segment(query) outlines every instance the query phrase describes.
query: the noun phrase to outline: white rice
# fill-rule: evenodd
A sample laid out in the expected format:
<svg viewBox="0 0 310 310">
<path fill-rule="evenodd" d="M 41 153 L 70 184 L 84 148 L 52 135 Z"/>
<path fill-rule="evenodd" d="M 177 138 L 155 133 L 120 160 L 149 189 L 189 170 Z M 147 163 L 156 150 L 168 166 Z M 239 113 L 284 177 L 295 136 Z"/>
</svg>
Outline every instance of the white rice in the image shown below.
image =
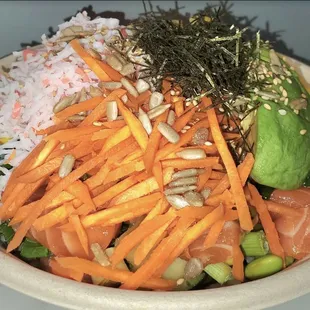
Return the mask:
<svg viewBox="0 0 310 310">
<path fill-rule="evenodd" d="M 78 14 L 69 21 L 59 25 L 59 30 L 54 37 L 48 39 L 43 34 L 42 39 L 43 45 L 36 49 L 32 49 L 34 56 L 29 54 L 26 60 L 23 59 L 24 52 L 13 52 L 17 60 L 11 64 L 10 79 L 0 73 L 0 138 L 11 137 L 10 141 L 0 147 L 0 155 L 4 154 L 4 159 L 0 160 L 0 167 L 13 151 L 6 148 L 16 148 L 16 156 L 10 163 L 13 167 L 19 165 L 32 149 L 41 141 L 42 137 L 35 135 L 35 130 L 44 129 L 52 125 L 53 107 L 63 96 L 73 94 L 84 88 L 89 89 L 90 85 L 96 85 L 99 81 L 93 72 L 85 71 L 88 81 L 83 81 L 81 76 L 75 72 L 77 68 L 84 70 L 89 68 L 74 51 L 70 45 L 65 42 L 54 44 L 61 35 L 60 31 L 72 25 L 82 26 L 85 31 L 98 31 L 95 35 L 79 40 L 87 48 L 91 47 L 104 56 L 106 50 L 105 43 L 114 35 L 118 35 L 119 21 L 115 19 L 99 18 L 91 21 L 85 12 Z M 5 175 L 0 177 L 0 198 L 5 186 L 12 171 L 1 166 L 0 171 Z M 105 36 L 99 32 L 103 28 L 107 29 Z M 20 112 L 13 110 L 18 108 L 20 104 Z M 52 51 L 57 54 L 48 53 Z"/>
</svg>

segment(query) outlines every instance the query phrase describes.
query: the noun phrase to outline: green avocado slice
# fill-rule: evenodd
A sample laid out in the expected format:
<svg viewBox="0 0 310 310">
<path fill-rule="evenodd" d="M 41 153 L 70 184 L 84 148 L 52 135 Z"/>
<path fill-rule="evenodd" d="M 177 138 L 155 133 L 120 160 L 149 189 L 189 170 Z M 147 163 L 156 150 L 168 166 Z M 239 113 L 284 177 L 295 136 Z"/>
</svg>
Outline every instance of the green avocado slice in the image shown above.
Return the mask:
<svg viewBox="0 0 310 310">
<path fill-rule="evenodd" d="M 299 188 L 303 183 L 310 171 L 310 123 L 305 119 L 296 114 L 288 107 L 281 103 L 275 103 L 271 101 L 262 105 L 257 110 L 254 119 L 254 124 L 251 131 L 251 138 L 254 142 L 254 147 L 255 163 L 252 171 L 251 176 L 257 183 L 276 188 L 286 190 Z"/>
</svg>

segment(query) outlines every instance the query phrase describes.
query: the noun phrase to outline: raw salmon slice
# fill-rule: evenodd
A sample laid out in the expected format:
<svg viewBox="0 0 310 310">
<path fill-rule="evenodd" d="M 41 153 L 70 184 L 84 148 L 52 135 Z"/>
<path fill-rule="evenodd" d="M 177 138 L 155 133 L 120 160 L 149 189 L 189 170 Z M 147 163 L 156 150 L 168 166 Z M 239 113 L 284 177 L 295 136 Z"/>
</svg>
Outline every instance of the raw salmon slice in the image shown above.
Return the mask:
<svg viewBox="0 0 310 310">
<path fill-rule="evenodd" d="M 304 188 L 306 187 L 295 190 L 288 191 L 284 190 L 274 190 L 270 198 L 270 200 L 274 201 L 278 203 L 282 203 L 289 206 L 296 208 L 310 207 L 310 188 Z"/>
<path fill-rule="evenodd" d="M 189 253 L 191 257 L 195 257 L 200 259 L 204 265 L 228 261 L 226 260 L 232 259 L 232 246 L 236 239 L 240 239 L 241 233 L 240 226 L 236 222 L 230 221 L 225 223 L 222 231 L 219 236 L 219 237 L 215 246 L 206 249 L 203 245 L 206 237 L 207 233 L 206 233 L 200 237 L 189 246 Z"/>
</svg>

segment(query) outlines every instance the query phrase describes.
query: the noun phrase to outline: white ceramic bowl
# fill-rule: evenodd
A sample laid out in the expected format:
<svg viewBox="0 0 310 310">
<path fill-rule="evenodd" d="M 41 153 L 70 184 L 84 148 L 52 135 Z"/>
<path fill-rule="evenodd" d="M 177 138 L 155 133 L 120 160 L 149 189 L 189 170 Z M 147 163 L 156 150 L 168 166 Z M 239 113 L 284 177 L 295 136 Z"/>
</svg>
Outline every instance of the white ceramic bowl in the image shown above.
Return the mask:
<svg viewBox="0 0 310 310">
<path fill-rule="evenodd" d="M 229 287 L 218 288 L 198 291 L 176 292 L 129 291 L 80 283 L 62 278 L 37 269 L 19 260 L 13 256 L 5 253 L 0 249 L 0 283 L 20 292 L 44 301 L 71 309 L 92 310 L 102 309 L 113 310 L 127 310 L 131 309 L 138 310 L 146 309 L 167 310 L 206 309 L 219 310 L 228 309 L 232 310 L 253 309 L 261 309 L 285 302 L 310 292 L 310 257 L 301 261 L 282 272 L 264 279 Z M 309 84 L 310 82 L 310 67 L 306 66 L 290 59 Z M 13 59 L 12 55 L 0 60 L 0 65 L 9 66 Z"/>
</svg>

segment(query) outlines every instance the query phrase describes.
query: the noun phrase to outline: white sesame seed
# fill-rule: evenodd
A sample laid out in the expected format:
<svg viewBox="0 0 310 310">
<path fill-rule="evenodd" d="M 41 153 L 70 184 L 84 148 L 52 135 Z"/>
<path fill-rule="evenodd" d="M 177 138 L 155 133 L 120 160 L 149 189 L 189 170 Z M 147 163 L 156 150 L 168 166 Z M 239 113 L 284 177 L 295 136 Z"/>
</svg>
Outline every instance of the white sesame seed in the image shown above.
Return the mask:
<svg viewBox="0 0 310 310">
<path fill-rule="evenodd" d="M 230 30 L 231 30 L 236 26 L 233 25 L 231 25 Z"/>
<path fill-rule="evenodd" d="M 186 104 L 186 108 L 187 107 L 191 105 L 193 103 L 189 101 L 187 102 L 186 102 L 185 106 Z"/>
<path fill-rule="evenodd" d="M 176 283 L 178 284 L 176 285 L 180 285 L 183 284 L 184 280 L 185 279 L 181 278 L 179 279 L 178 279 Z"/>
<path fill-rule="evenodd" d="M 103 123 L 101 122 L 96 121 L 92 123 L 94 124 L 92 125 L 99 127 L 103 125 Z"/>
<path fill-rule="evenodd" d="M 281 79 L 277 78 L 276 78 L 278 82 L 278 84 L 281 84 L 282 83 Z"/>
<path fill-rule="evenodd" d="M 298 115 L 299 114 L 299 110 L 294 109 L 294 113 Z"/>
<path fill-rule="evenodd" d="M 280 86 L 279 89 L 282 93 L 284 89 L 283 86 Z"/>
<path fill-rule="evenodd" d="M 183 130 L 182 128 L 181 133 L 186 133 L 188 131 L 184 129 Z"/>
<path fill-rule="evenodd" d="M 282 109 L 281 109 L 277 111 L 279 112 L 278 113 L 283 116 L 287 114 L 287 111 Z"/>
<path fill-rule="evenodd" d="M 254 101 L 258 99 L 258 96 L 254 96 L 253 99 Z"/>
<path fill-rule="evenodd" d="M 292 80 L 290 78 L 286 78 L 286 81 L 290 84 L 292 84 Z"/>
<path fill-rule="evenodd" d="M 233 131 L 233 127 L 230 126 L 228 129 L 229 131 Z"/>
<path fill-rule="evenodd" d="M 212 146 L 212 142 L 208 141 L 207 140 L 204 144 L 207 146 Z"/>
<path fill-rule="evenodd" d="M 307 131 L 306 129 L 302 129 L 301 131 L 300 129 L 300 134 L 303 135 L 304 135 L 308 132 Z"/>
<path fill-rule="evenodd" d="M 191 126 L 186 125 L 186 127 L 185 125 L 183 129 L 187 130 L 191 128 Z"/>
<path fill-rule="evenodd" d="M 301 95 L 302 98 L 307 98 L 307 97 L 303 92 Z"/>
<path fill-rule="evenodd" d="M 286 98 L 282 97 L 281 96 L 280 101 L 285 101 L 285 99 Z"/>
<path fill-rule="evenodd" d="M 196 106 L 198 105 L 198 101 L 197 100 L 193 100 L 193 105 Z"/>
<path fill-rule="evenodd" d="M 263 69 L 263 73 L 265 74 L 269 73 L 268 72 L 265 66 L 261 69 Z"/>
<path fill-rule="evenodd" d="M 275 99 L 274 102 L 277 103 L 278 103 L 278 100 Z"/>
<path fill-rule="evenodd" d="M 174 93 L 178 96 L 181 94 L 180 91 L 176 91 L 176 93 Z"/>
<path fill-rule="evenodd" d="M 289 102 L 288 98 L 285 98 L 284 103 L 286 105 L 288 105 L 288 100 Z"/>
<path fill-rule="evenodd" d="M 222 127 L 224 130 L 228 128 L 228 126 L 227 125 L 223 125 Z"/>
<path fill-rule="evenodd" d="M 176 92 L 173 90 L 171 90 L 170 93 L 172 96 L 176 95 Z"/>
<path fill-rule="evenodd" d="M 282 92 L 283 97 L 287 97 L 288 95 L 286 90 L 284 89 Z"/>
<path fill-rule="evenodd" d="M 278 84 L 277 79 L 273 79 L 273 84 L 276 85 Z"/>
<path fill-rule="evenodd" d="M 270 98 L 266 96 L 262 96 L 263 101 L 264 100 L 268 100 Z"/>
<path fill-rule="evenodd" d="M 224 111 L 224 109 L 223 108 L 219 108 L 219 111 L 223 113 Z"/>
<path fill-rule="evenodd" d="M 271 106 L 270 105 L 265 103 L 264 105 L 263 105 L 265 109 L 270 110 L 271 110 Z"/>
<path fill-rule="evenodd" d="M 285 77 L 282 75 L 279 77 L 283 80 L 285 80 Z"/>
<path fill-rule="evenodd" d="M 62 151 L 65 147 L 65 144 L 61 144 L 60 148 Z"/>
</svg>

